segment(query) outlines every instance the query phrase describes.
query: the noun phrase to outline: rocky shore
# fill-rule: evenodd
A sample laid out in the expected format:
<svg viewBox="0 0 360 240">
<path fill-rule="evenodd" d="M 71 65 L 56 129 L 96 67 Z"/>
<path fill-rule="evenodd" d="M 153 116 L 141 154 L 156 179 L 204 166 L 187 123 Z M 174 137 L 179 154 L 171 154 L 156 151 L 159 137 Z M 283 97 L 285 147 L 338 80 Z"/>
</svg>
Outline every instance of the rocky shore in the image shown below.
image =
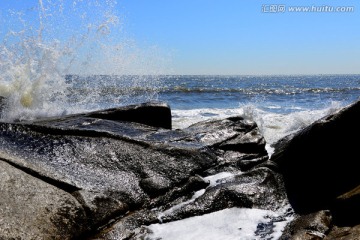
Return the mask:
<svg viewBox="0 0 360 240">
<path fill-rule="evenodd" d="M 267 225 L 258 225 L 255 234 L 260 239 L 270 239 L 276 223 L 295 218 L 286 227 L 280 239 L 353 239 L 360 234 L 359 200 L 360 176 L 357 172 L 358 153 L 360 130 L 360 101 L 318 121 L 292 136 L 288 136 L 275 144 L 275 151 L 270 160 L 265 149 L 265 141 L 255 122 L 239 117 L 197 123 L 185 129 L 171 129 L 171 111 L 168 105 L 161 103 L 149 103 L 55 118 L 41 119 L 29 122 L 0 122 L 0 239 L 152 239 L 150 225 L 171 222 L 233 208 L 251 208 L 272 211 L 284 210 L 282 215 L 270 218 Z"/>
</svg>

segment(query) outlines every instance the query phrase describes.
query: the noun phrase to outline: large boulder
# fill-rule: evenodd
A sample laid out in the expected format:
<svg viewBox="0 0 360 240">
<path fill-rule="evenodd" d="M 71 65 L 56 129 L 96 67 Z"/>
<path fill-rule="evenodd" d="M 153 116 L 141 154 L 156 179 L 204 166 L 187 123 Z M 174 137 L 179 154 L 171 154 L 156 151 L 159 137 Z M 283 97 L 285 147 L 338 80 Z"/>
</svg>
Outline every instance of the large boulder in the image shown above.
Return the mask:
<svg viewBox="0 0 360 240">
<path fill-rule="evenodd" d="M 149 102 L 140 104 L 124 106 L 120 107 L 103 110 L 100 110 L 86 113 L 74 114 L 59 118 L 59 117 L 50 118 L 38 121 L 36 122 L 49 122 L 56 121 L 60 119 L 60 121 L 65 121 L 65 119 L 69 119 L 88 118 L 109 120 L 114 121 L 127 122 L 131 122 L 138 123 L 158 128 L 171 129 L 172 127 L 172 121 L 171 110 L 168 104 L 160 102 Z M 0 96 L 0 107 L 2 100 Z"/>
<path fill-rule="evenodd" d="M 283 175 L 289 200 L 296 212 L 304 214 L 323 209 L 329 209 L 337 197 L 350 190 L 356 187 L 360 184 L 360 174 L 358 173 L 359 157 L 359 142 L 357 138 L 360 134 L 360 101 L 359 101 L 333 114 L 319 120 L 302 130 L 294 136 L 283 141 L 276 145 L 275 152 L 270 159 L 278 165 L 280 171 Z"/>
<path fill-rule="evenodd" d="M 0 239 L 72 239 L 79 236 L 88 230 L 86 222 L 87 221 L 86 212 L 79 202 L 69 193 L 35 177 L 7 163 L 0 159 Z"/>
<path fill-rule="evenodd" d="M 233 206 L 276 208 L 282 204 L 285 200 L 280 177 L 271 170 L 264 168 L 236 177 L 222 187 L 207 187 L 209 183 L 202 178 L 212 174 L 217 174 L 225 169 L 237 172 L 241 169 L 249 169 L 266 160 L 265 142 L 255 123 L 238 117 L 194 125 L 187 130 L 171 130 L 171 119 L 170 110 L 167 105 L 151 103 L 134 106 L 55 118 L 42 119 L 30 122 L 18 122 L 14 123 L 0 122 L 0 159 L 13 167 L 31 175 L 35 179 L 63 192 L 73 200 L 66 201 L 68 209 L 83 209 L 86 214 L 83 221 L 78 221 L 82 228 L 71 224 L 67 225 L 68 236 L 76 237 L 84 229 L 96 230 L 112 224 L 116 220 L 120 220 L 120 226 L 130 232 L 141 224 L 159 222 L 156 214 L 149 214 L 153 208 L 166 209 L 191 198 L 196 191 L 205 191 L 204 196 L 197 201 L 203 204 L 202 209 L 186 210 L 170 219 L 175 219 L 180 216 L 190 216 L 191 212 L 199 214 Z M 11 209 L 22 209 L 17 201 L 12 202 L 7 198 L 2 201 Z M 19 232 L 25 232 L 20 238 L 31 238 L 26 232 L 27 226 L 19 225 Z M 33 208 L 34 202 L 28 202 L 28 207 L 35 209 L 35 214 L 42 216 L 42 208 Z M 60 222 L 74 221 L 65 214 L 59 214 Z M 61 200 L 49 198 L 49 204 L 53 201 L 60 201 L 58 208 L 62 209 Z M 2 221 L 12 221 L 8 213 Z M 22 194 L 34 195 L 30 189 Z M 13 231 L 9 236 L 17 236 Z M 62 234 L 54 230 L 54 234 Z"/>
<path fill-rule="evenodd" d="M 102 111 L 98 111 L 85 114 L 84 116 L 93 118 L 120 121 L 134 122 L 155 127 L 168 129 L 172 129 L 172 119 L 170 107 L 165 103 L 153 102 L 149 102 L 151 103 L 146 103 L 134 105 L 126 106 L 118 108 L 109 109 Z"/>
<path fill-rule="evenodd" d="M 199 146 L 182 146 L 180 142 L 175 145 L 152 141 L 148 139 L 142 140 L 146 134 L 151 135 L 156 133 L 156 129 L 134 123 L 120 122 L 99 119 L 81 118 L 76 118 L 76 122 L 65 119 L 66 123 L 59 120 L 53 125 L 49 122 L 26 124 L 20 124 L 0 123 L 0 157 L 23 169 L 34 172 L 39 176 L 45 179 L 50 179 L 53 184 L 64 189 L 71 189 L 73 194 L 85 207 L 92 214 L 93 224 L 97 225 L 116 215 L 123 214 L 129 210 L 139 207 L 152 196 L 159 194 L 184 181 L 194 174 L 210 167 L 216 162 L 216 158 L 207 150 Z M 132 130 L 130 138 L 124 130 L 124 134 L 120 134 L 122 128 Z M 112 133 L 111 129 L 116 129 Z"/>
<path fill-rule="evenodd" d="M 151 198 L 164 193 L 189 179 L 194 174 L 204 171 L 214 165 L 217 161 L 216 157 L 208 148 L 196 142 L 191 143 L 182 140 L 184 133 L 154 127 L 152 123 L 147 125 L 122 120 L 114 109 L 95 113 L 80 114 L 63 117 L 46 119 L 31 122 L 11 123 L 0 122 L 0 158 L 19 169 L 68 193 L 80 203 L 87 213 L 87 225 L 93 229 L 103 225 L 112 219 L 120 216 L 131 210 L 140 208 L 143 204 Z M 131 107 L 130 115 L 137 109 L 146 114 L 154 108 L 153 104 L 148 105 L 143 104 L 138 107 Z M 15 209 L 19 208 L 18 202 L 12 202 L 6 199 L 7 207 Z M 139 120 L 154 117 L 145 115 L 141 118 L 139 114 Z M 126 115 L 126 111 L 122 108 L 119 115 Z M 157 109 L 164 108 L 163 103 Z M 36 203 L 29 202 L 29 207 Z M 63 221 L 68 221 L 65 215 Z M 168 123 L 163 127 L 170 127 Z M 24 195 L 33 193 L 29 192 Z"/>
</svg>

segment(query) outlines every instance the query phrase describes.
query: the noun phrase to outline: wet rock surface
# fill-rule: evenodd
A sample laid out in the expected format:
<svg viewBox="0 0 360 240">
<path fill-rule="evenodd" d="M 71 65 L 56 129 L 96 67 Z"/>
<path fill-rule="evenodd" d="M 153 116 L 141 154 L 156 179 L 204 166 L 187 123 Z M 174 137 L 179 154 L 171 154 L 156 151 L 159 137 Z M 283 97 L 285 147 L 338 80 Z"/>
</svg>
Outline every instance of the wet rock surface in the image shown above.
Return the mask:
<svg viewBox="0 0 360 240">
<path fill-rule="evenodd" d="M 149 214 L 152 208 L 161 208 L 172 207 L 184 200 L 189 200 L 196 191 L 205 190 L 209 183 L 201 178 L 207 175 L 206 171 L 218 165 L 228 150 L 245 154 L 250 161 L 252 156 L 264 156 L 264 141 L 257 131 L 255 123 L 241 119 L 228 119 L 214 123 L 217 127 L 210 129 L 211 122 L 206 124 L 205 130 L 201 131 L 201 125 L 194 126 L 189 130 L 169 130 L 168 113 L 169 108 L 163 104 L 142 104 L 142 105 L 83 114 L 79 114 L 56 118 L 43 119 L 30 122 L 0 123 L 0 159 L 3 164 L 8 164 L 38 181 L 43 182 L 66 194 L 74 201 L 73 208 L 81 207 L 83 220 L 77 222 L 82 226 L 73 226 L 69 223 L 69 238 L 80 234 L 82 237 L 94 234 L 98 228 L 103 228 L 116 221 L 130 234 L 142 224 L 149 224 L 155 221 L 160 222 L 156 212 Z M 247 199 L 246 193 L 228 190 L 224 191 L 213 191 L 220 203 L 212 201 L 210 210 L 225 208 L 232 205 L 251 206 L 251 201 Z M 155 124 L 147 119 L 149 112 L 161 112 L 154 118 Z M 9 204 L 11 209 L 16 209 L 18 202 Z M 211 134 L 204 139 L 198 135 L 205 133 Z M 158 117 L 165 118 L 165 123 L 156 121 Z M 142 121 L 135 121 L 132 117 L 127 118 L 127 113 Z M 66 215 L 61 215 L 65 222 L 70 221 Z M 223 136 L 219 139 L 219 135 L 225 132 L 230 133 Z M 13 226 L 22 227 L 14 221 Z M 52 239 L 45 234 L 43 239 Z M 23 236 L 13 233 L 15 238 Z M 235 186 L 240 181 L 229 184 Z M 256 153 L 257 149 L 261 149 L 260 154 Z M 241 140 L 245 146 L 241 148 Z M 227 200 L 222 200 L 223 195 Z M 54 231 L 55 234 L 63 235 Z"/>
<path fill-rule="evenodd" d="M 332 227 L 332 217 L 330 211 L 321 211 L 305 215 L 296 217 L 285 229 L 283 234 L 279 240 L 296 239 L 304 239 L 308 240 L 323 239 Z"/>
<path fill-rule="evenodd" d="M 282 177 L 267 168 L 263 167 L 244 173 L 232 174 L 228 176 L 219 177 L 216 181 L 210 184 L 208 180 L 199 176 L 191 177 L 189 181 L 182 186 L 174 189 L 163 196 L 153 199 L 147 204 L 143 206 L 143 210 L 131 213 L 97 236 L 91 239 L 111 239 L 115 236 L 119 239 L 145 239 L 151 232 L 146 226 L 156 223 L 165 223 L 205 214 L 234 207 L 245 208 L 254 208 L 271 210 L 275 211 L 282 208 L 288 204 L 281 180 Z M 275 221 L 281 222 L 286 220 L 285 217 L 280 217 L 265 224 L 259 226 L 254 234 L 265 237 L 272 233 Z"/>
<path fill-rule="evenodd" d="M 183 130 L 192 134 L 194 139 L 200 142 L 213 150 L 219 158 L 219 163 L 214 167 L 213 171 L 209 170 L 208 172 L 212 174 L 222 170 L 233 169 L 249 170 L 251 168 L 269 159 L 265 147 L 266 142 L 264 138 L 261 134 L 255 122 L 239 117 L 231 117 L 226 119 L 202 122 L 197 123 Z"/>
<path fill-rule="evenodd" d="M 69 193 L 57 188 L 18 169 L 0 159 L 0 191 L 1 195 L 0 200 L 0 239 L 71 239 L 80 235 L 88 230 L 86 227 L 87 216 L 85 211 L 79 202 Z"/>
<path fill-rule="evenodd" d="M 89 212 L 90 217 L 94 225 L 100 224 L 115 215 L 123 214 L 129 210 L 138 208 L 153 195 L 159 194 L 167 188 L 174 186 L 188 179 L 192 174 L 212 166 L 216 160 L 207 150 L 193 147 L 177 148 L 171 145 L 159 147 L 155 143 L 151 146 L 149 142 L 124 140 L 107 137 L 88 135 L 81 131 L 79 135 L 73 134 L 60 135 L 60 129 L 56 128 L 56 134 L 51 133 L 52 128 L 47 126 L 47 134 L 37 132 L 38 125 L 26 125 L 3 124 L 1 130 L 1 149 L 0 156 L 10 162 L 19 167 L 35 173 L 43 179 L 51 179 L 56 186 L 72 193 L 84 206 Z"/>
<path fill-rule="evenodd" d="M 290 202 L 295 211 L 301 216 L 289 225 L 281 239 L 359 239 L 359 234 L 357 226 L 360 222 L 360 213 L 359 209 L 360 203 L 359 193 L 360 177 L 358 170 L 359 161 L 358 142 L 353 136 L 360 136 L 360 101 L 342 109 L 336 113 L 319 120 L 297 133 L 287 137 L 275 144 L 275 152 L 271 158 L 272 164 L 283 176 L 287 194 Z"/>
<path fill-rule="evenodd" d="M 222 209 L 235 207 L 246 208 L 256 208 L 274 210 L 284 207 L 287 203 L 286 197 L 281 181 L 280 176 L 269 169 L 265 168 L 259 168 L 245 173 L 241 173 L 227 178 L 221 179 L 219 183 L 215 186 L 211 186 L 206 189 L 203 194 L 190 203 L 175 209 L 168 214 L 164 213 L 160 218 L 164 222 L 172 221 L 216 211 L 222 210 Z"/>
<path fill-rule="evenodd" d="M 166 104 L 149 103 L 140 105 L 28 122 L 0 122 L 0 188 L 2 196 L 0 200 L 0 239 L 146 239 L 150 231 L 147 225 L 170 222 L 232 208 L 253 208 L 271 211 L 287 208 L 290 201 L 298 217 L 286 229 L 281 239 L 350 239 L 358 233 L 359 179 L 354 167 L 358 158 L 354 141 L 350 140 L 349 134 L 358 133 L 359 126 L 348 126 L 359 122 L 359 102 L 313 124 L 299 133 L 284 139 L 277 144 L 273 157 L 269 161 L 265 148 L 265 141 L 255 123 L 240 117 L 197 123 L 184 130 L 171 130 L 171 112 Z M 261 239 L 269 239 L 277 223 L 286 221 L 293 213 L 291 207 L 283 216 L 272 216 L 271 220 L 259 223 L 253 233 Z M 148 112 L 157 111 L 157 116 L 150 116 Z M 158 122 L 157 118 L 164 118 L 163 122 Z M 331 154 L 326 151 L 330 145 Z"/>
</svg>

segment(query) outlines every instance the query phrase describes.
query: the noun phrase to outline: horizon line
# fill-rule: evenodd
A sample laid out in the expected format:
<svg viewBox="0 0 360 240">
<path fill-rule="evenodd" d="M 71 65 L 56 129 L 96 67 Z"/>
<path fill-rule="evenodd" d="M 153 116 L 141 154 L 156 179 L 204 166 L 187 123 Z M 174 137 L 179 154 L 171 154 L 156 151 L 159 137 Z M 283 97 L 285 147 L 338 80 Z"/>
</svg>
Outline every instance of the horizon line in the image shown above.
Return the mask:
<svg viewBox="0 0 360 240">
<path fill-rule="evenodd" d="M 307 73 L 301 74 L 303 73 L 297 74 L 106 74 L 102 73 L 92 74 L 70 73 L 63 75 L 66 76 L 117 76 L 237 76 L 250 77 L 273 76 L 341 76 L 360 75 L 360 73 L 328 73 L 308 74 Z"/>
</svg>

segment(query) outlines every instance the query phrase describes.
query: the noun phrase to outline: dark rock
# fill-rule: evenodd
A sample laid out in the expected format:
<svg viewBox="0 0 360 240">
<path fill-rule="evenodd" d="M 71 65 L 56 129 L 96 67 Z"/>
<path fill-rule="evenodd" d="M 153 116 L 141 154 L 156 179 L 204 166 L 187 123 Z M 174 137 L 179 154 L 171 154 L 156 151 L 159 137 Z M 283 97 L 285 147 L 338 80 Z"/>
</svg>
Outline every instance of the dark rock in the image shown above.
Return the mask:
<svg viewBox="0 0 360 240">
<path fill-rule="evenodd" d="M 230 118 L 219 120 L 208 121 L 197 123 L 184 130 L 192 135 L 194 139 L 202 143 L 210 148 L 218 155 L 219 161 L 213 172 L 218 172 L 227 168 L 232 167 L 245 171 L 267 160 L 268 156 L 265 147 L 266 143 L 255 122 L 241 118 L 243 117 L 230 117 Z"/>
<path fill-rule="evenodd" d="M 142 210 L 126 216 L 109 228 L 100 233 L 101 239 L 119 239 L 147 239 L 146 237 L 149 233 L 147 228 L 141 226 L 162 222 L 168 222 L 208 213 L 228 208 L 234 207 L 259 208 L 272 210 L 276 210 L 283 207 L 288 204 L 281 181 L 281 176 L 265 168 L 259 168 L 243 174 L 230 177 L 221 180 L 218 186 L 211 186 L 205 189 L 203 195 L 199 194 L 197 198 L 191 197 L 194 195 L 194 191 L 198 191 L 202 187 L 206 187 L 200 177 L 196 177 L 191 179 L 182 187 L 167 193 L 168 197 L 160 197 L 152 204 L 148 206 L 148 210 Z M 256 234 L 261 237 L 270 234 L 274 227 L 274 221 L 284 221 L 283 217 L 278 219 L 273 218 L 266 226 L 259 225 Z M 192 188 L 191 195 L 186 195 Z"/>
<path fill-rule="evenodd" d="M 279 209 L 287 204 L 286 196 L 280 175 L 266 168 L 258 168 L 251 171 L 228 178 L 224 182 L 212 187 L 207 188 L 203 195 L 185 205 L 176 208 L 161 217 L 164 222 L 172 221 L 220 210 L 233 207 L 258 208 L 262 209 L 275 210 Z"/>
<path fill-rule="evenodd" d="M 189 179 L 184 185 L 180 187 L 176 187 L 168 192 L 164 195 L 157 198 L 151 200 L 151 202 L 143 207 L 144 209 L 134 212 L 133 212 L 122 218 L 114 224 L 107 228 L 106 228 L 91 239 L 115 239 L 119 240 L 124 239 L 139 239 L 140 235 L 146 235 L 147 228 L 142 228 L 143 225 L 149 225 L 155 223 L 159 223 L 160 219 L 159 219 L 157 211 L 155 209 L 158 207 L 167 208 L 171 208 L 171 203 L 175 204 L 182 200 L 186 201 L 188 199 L 193 195 L 195 191 L 202 189 L 210 185 L 204 181 L 200 176 L 196 175 L 189 178 Z M 143 233 L 140 231 L 146 231 Z"/>
<path fill-rule="evenodd" d="M 180 202 L 185 201 L 191 198 L 195 192 L 206 188 L 209 184 L 209 182 L 205 182 L 204 179 L 197 175 L 193 176 L 191 176 L 186 183 L 182 186 L 176 187 L 171 190 L 164 195 L 157 198 L 151 200 L 149 204 L 148 208 L 156 208 L 158 207 L 169 208 L 173 205 Z"/>
<path fill-rule="evenodd" d="M 56 120 L 42 121 L 31 123 L 0 123 L 0 157 L 29 173 L 70 193 L 81 203 L 87 212 L 90 226 L 94 227 L 103 225 L 116 216 L 124 215 L 127 211 L 138 209 L 152 197 L 165 191 L 171 186 L 181 185 L 196 173 L 204 171 L 216 163 L 216 158 L 209 149 L 197 143 L 191 144 L 187 142 L 183 143 L 174 136 L 171 131 L 158 129 L 135 123 L 119 122 L 100 119 L 77 117 L 79 118 L 61 118 Z M 169 140 L 177 139 L 174 143 L 159 139 L 155 141 L 155 134 L 161 134 Z"/>
<path fill-rule="evenodd" d="M 331 204 L 340 195 L 354 188 L 360 184 L 360 175 L 358 174 L 359 156 L 359 144 L 355 137 L 360 135 L 360 100 L 336 113 L 317 121 L 298 133 L 292 138 L 277 145 L 271 160 L 278 164 L 281 173 L 283 174 L 289 200 L 296 212 L 304 214 L 323 209 L 329 209 Z"/>
<path fill-rule="evenodd" d="M 141 188 L 151 197 L 154 197 L 166 192 L 167 191 L 171 188 L 171 181 L 168 179 L 164 177 L 160 176 L 152 176 L 141 180 L 140 183 Z"/>
<path fill-rule="evenodd" d="M 120 121 L 134 122 L 159 128 L 172 129 L 172 122 L 171 111 L 168 105 L 164 103 L 143 103 L 145 104 L 134 105 L 100 111 L 89 113 L 84 116 L 88 117 L 102 119 Z"/>
<path fill-rule="evenodd" d="M 225 119 L 221 120 L 217 120 L 202 122 L 197 123 L 184 130 L 194 135 L 197 140 L 209 146 L 219 148 L 217 149 L 230 150 L 239 152 L 250 153 L 266 153 L 265 148 L 265 141 L 263 137 L 260 133 L 255 122 L 248 120 L 246 120 L 241 117 L 232 117 Z"/>
<path fill-rule="evenodd" d="M 3 108 L 4 110 L 5 104 L 5 98 L 1 96 L 0 97 L 0 117 L 1 119 Z"/>
<path fill-rule="evenodd" d="M 169 106 L 165 103 L 155 102 L 146 103 L 121 107 L 103 110 L 96 111 L 82 114 L 78 114 L 70 115 L 61 120 L 67 119 L 88 118 L 109 120 L 116 121 L 134 122 L 154 127 L 159 128 L 171 129 L 172 125 L 171 111 Z M 59 118 L 55 117 L 53 121 L 57 121 Z M 48 122 L 52 119 L 47 119 L 46 122 Z M 0 101 L 1 104 L 1 98 Z"/>
<path fill-rule="evenodd" d="M 360 186 L 357 186 L 356 188 L 340 196 L 335 200 L 334 204 L 331 205 L 331 211 L 333 215 L 334 219 L 334 223 L 338 226 L 352 226 L 359 225 L 360 223 Z"/>
<path fill-rule="evenodd" d="M 258 154 L 246 154 L 246 155 L 236 152 L 230 152 L 232 151 L 224 153 L 224 157 L 225 161 L 232 162 L 234 162 L 234 166 L 235 166 L 243 171 L 247 171 L 256 166 L 258 166 L 262 163 L 264 163 L 268 160 L 268 156 L 267 155 L 263 156 Z"/>
<path fill-rule="evenodd" d="M 0 239 L 71 239 L 75 238 L 83 233 L 87 230 L 87 219 L 86 214 L 83 208 L 72 195 L 30 175 L 1 160 L 0 161 L 0 190 L 1 194 L 0 201 Z"/>
<path fill-rule="evenodd" d="M 236 170 L 249 169 L 266 160 L 265 142 L 258 130 L 255 123 L 238 117 L 193 125 L 189 129 L 171 131 L 169 123 L 170 109 L 164 104 L 143 104 L 138 106 L 127 107 L 28 122 L 8 123 L 0 122 L 0 159 L 34 178 L 70 195 L 74 202 L 69 202 L 69 209 L 80 206 L 84 213 L 84 220 L 79 221 L 82 225 L 78 227 L 69 223 L 67 230 L 69 238 L 78 236 L 86 225 L 93 232 L 114 225 L 121 237 L 128 238 L 134 235 L 141 225 L 159 222 L 159 213 L 186 201 L 190 202 L 167 218 L 172 220 L 219 210 L 233 206 L 275 209 L 283 205 L 286 199 L 281 183 L 281 177 L 267 168 L 260 168 L 232 178 L 214 187 L 209 187 L 202 177 L 211 172 L 217 173 L 227 168 Z M 205 191 L 204 195 L 196 199 L 191 199 L 196 191 Z M 13 209 L 18 208 L 17 202 L 9 203 Z M 60 221 L 70 221 L 64 213 Z"/>
<path fill-rule="evenodd" d="M 173 194 L 184 195 L 191 192 L 192 193 L 199 190 L 204 189 L 209 185 L 209 182 L 206 181 L 205 182 L 203 178 L 198 175 L 197 175 L 190 177 L 187 183 L 177 191 Z"/>
<path fill-rule="evenodd" d="M 332 217 L 330 211 L 320 211 L 295 218 L 291 223 L 287 225 L 282 235 L 279 240 L 319 240 L 323 239 L 332 227 Z"/>
<path fill-rule="evenodd" d="M 5 98 L 6 97 L 0 96 L 0 106 L 2 106 L 4 104 Z M 0 109 L 1 109 L 1 108 L 0 107 Z"/>
</svg>

